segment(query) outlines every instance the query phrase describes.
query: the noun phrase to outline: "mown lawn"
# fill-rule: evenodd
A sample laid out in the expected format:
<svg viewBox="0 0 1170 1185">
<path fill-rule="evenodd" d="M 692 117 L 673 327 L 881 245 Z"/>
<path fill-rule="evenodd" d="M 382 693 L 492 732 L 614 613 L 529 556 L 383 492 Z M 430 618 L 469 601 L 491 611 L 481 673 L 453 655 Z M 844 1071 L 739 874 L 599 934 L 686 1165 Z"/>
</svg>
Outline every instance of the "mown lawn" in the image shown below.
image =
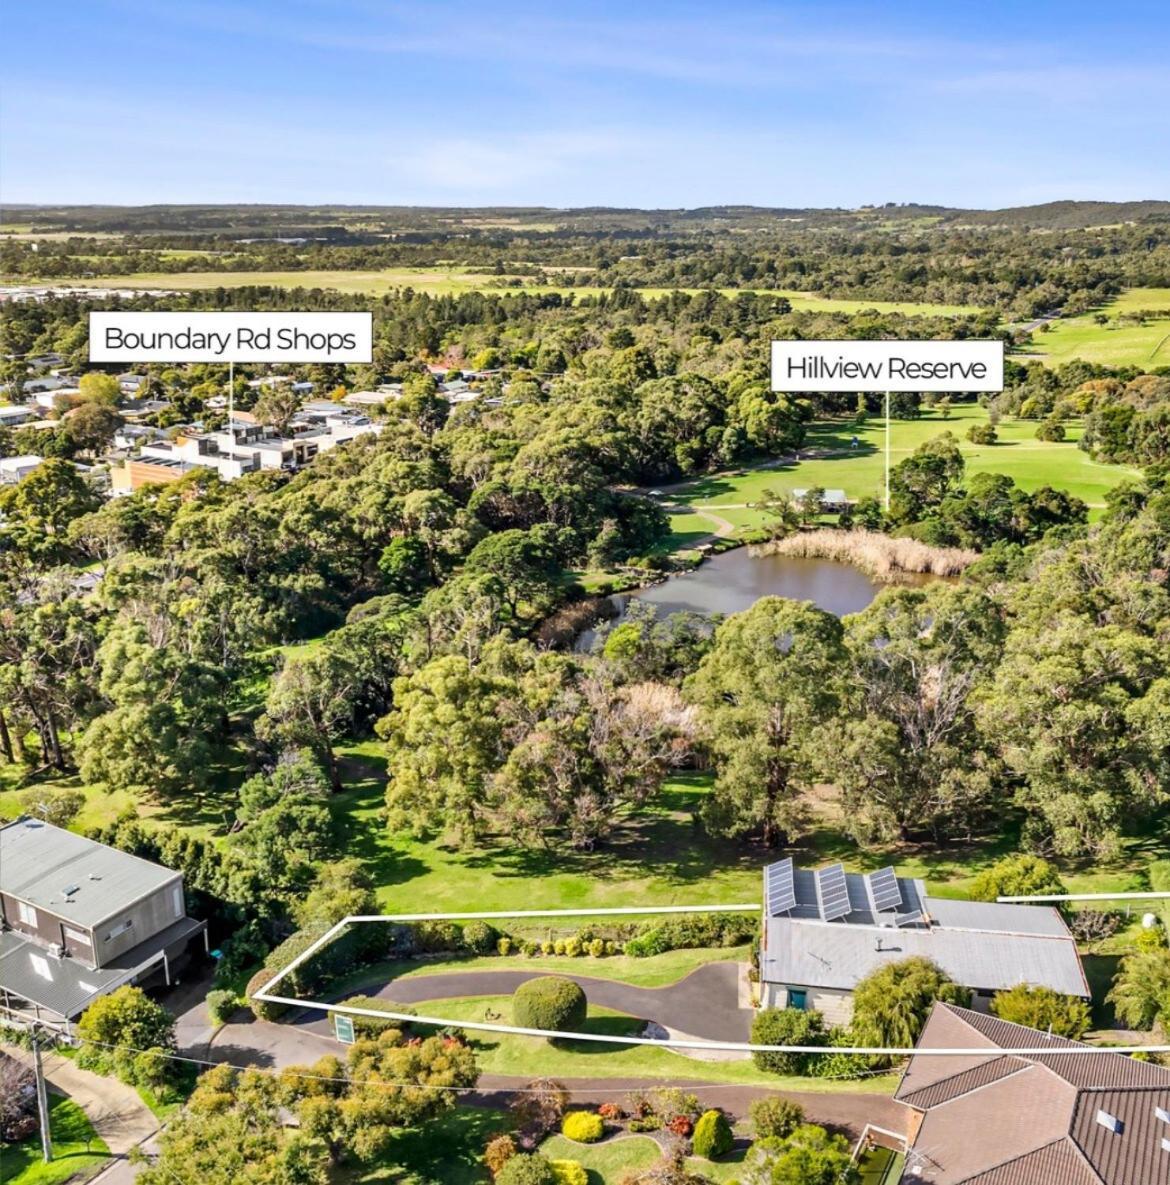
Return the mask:
<svg viewBox="0 0 1170 1185">
<path fill-rule="evenodd" d="M 521 955 L 497 956 L 469 956 L 462 958 L 393 961 L 367 968 L 342 984 L 344 988 L 352 982 L 385 982 L 391 979 L 414 979 L 460 971 L 531 970 L 542 973 L 568 973 L 605 979 L 641 987 L 663 987 L 679 981 L 700 967 L 716 961 L 745 961 L 749 954 L 747 946 L 713 949 L 708 948 L 673 950 L 660 955 L 638 958 L 619 955 L 599 958 L 584 957 L 542 956 L 530 959 Z M 564 919 L 560 929 L 577 926 L 576 919 Z M 506 923 L 500 923 L 511 932 L 516 929 Z"/>
<path fill-rule="evenodd" d="M 561 1077 L 652 1078 L 678 1083 L 688 1080 L 750 1084 L 790 1091 L 829 1093 L 841 1091 L 889 1094 L 897 1079 L 892 1074 L 851 1081 L 773 1075 L 756 1069 L 750 1060 L 724 1061 L 699 1060 L 655 1046 L 617 1046 L 602 1042 L 576 1041 L 551 1042 L 545 1039 L 467 1030 L 468 1043 L 475 1049 L 480 1072 L 518 1077 Z M 511 1024 L 511 995 L 483 995 L 435 1000 L 410 1005 L 417 1013 L 446 1021 L 486 1021 Z M 609 1036 L 638 1036 L 646 1020 L 591 1004 L 583 1032 Z"/>
<path fill-rule="evenodd" d="M 580 1145 L 558 1134 L 551 1137 L 540 1146 L 540 1153 L 550 1159 L 573 1160 L 581 1164 L 589 1173 L 589 1185 L 619 1185 L 626 1173 L 633 1171 L 644 1171 L 661 1157 L 661 1148 L 649 1136 L 624 1134 L 594 1145 Z M 725 1157 L 715 1161 L 694 1157 L 687 1158 L 687 1167 L 690 1172 L 713 1182 L 724 1182 L 736 1179 L 742 1170 L 746 1147 L 741 1144 Z"/>
<path fill-rule="evenodd" d="M 57 1185 L 89 1175 L 110 1156 L 108 1148 L 94 1130 L 83 1110 L 68 1098 L 49 1094 L 50 1122 L 54 1159 L 47 1165 L 43 1160 L 39 1133 L 14 1145 L 5 1145 L 0 1153 L 0 1181 L 5 1185 Z"/>
<path fill-rule="evenodd" d="M 1116 318 L 1119 313 L 1158 309 L 1166 315 L 1170 313 L 1170 288 L 1135 288 L 1091 313 L 1056 321 L 1047 332 L 1035 332 L 1027 352 L 1054 366 L 1077 359 L 1114 366 L 1134 365 L 1148 368 L 1170 365 L 1170 314 L 1144 324 L 1118 324 Z M 1094 321 L 1095 312 L 1109 316 L 1108 324 L 1101 326 Z"/>
<path fill-rule="evenodd" d="M 850 499 L 883 496 L 885 463 L 885 426 L 882 417 L 871 417 L 861 425 L 849 420 L 816 422 L 809 429 L 803 451 L 815 450 L 827 455 L 710 475 L 666 489 L 662 502 L 679 506 L 678 513 L 671 515 L 671 529 L 681 546 L 714 529 L 693 511 L 706 508 L 742 528 L 762 526 L 767 515 L 751 504 L 761 501 L 766 490 L 789 492 L 815 486 L 842 489 Z M 1066 490 L 1100 511 L 1107 491 L 1123 481 L 1141 476 L 1135 468 L 1097 463 L 1075 446 L 1082 426 L 1069 424 L 1069 439 L 1058 443 L 1036 440 L 1037 422 L 1004 418 L 998 426 L 999 440 L 995 445 L 974 445 L 965 438 L 969 427 L 986 421 L 988 412 L 978 404 L 955 404 L 946 418 L 936 410 L 927 410 L 919 420 L 894 420 L 891 427 L 891 459 L 894 466 L 930 439 L 949 431 L 956 437 L 969 476 L 982 472 L 1006 473 L 1024 490 L 1032 491 L 1046 485 Z"/>
</svg>

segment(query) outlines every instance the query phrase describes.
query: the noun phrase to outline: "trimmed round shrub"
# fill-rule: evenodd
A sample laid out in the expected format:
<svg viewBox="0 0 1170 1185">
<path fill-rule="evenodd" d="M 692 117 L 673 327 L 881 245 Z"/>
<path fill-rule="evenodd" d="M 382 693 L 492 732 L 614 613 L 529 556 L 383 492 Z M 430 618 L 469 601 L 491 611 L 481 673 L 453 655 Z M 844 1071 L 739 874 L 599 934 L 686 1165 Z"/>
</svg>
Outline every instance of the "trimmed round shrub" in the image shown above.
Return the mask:
<svg viewBox="0 0 1170 1185">
<path fill-rule="evenodd" d="M 495 1179 L 497 1185 L 557 1185 L 557 1180 L 551 1162 L 546 1158 L 538 1154 L 519 1153 L 506 1161 Z"/>
<path fill-rule="evenodd" d="M 553 1159 L 551 1163 L 557 1185 L 588 1185 L 588 1174 L 584 1167 L 576 1161 L 565 1159 Z"/>
<path fill-rule="evenodd" d="M 545 976 L 526 981 L 513 993 L 512 1008 L 514 1024 L 523 1027 L 562 1031 L 576 1031 L 582 1027 L 586 1019 L 587 1001 L 584 991 L 572 980 L 559 976 Z"/>
<path fill-rule="evenodd" d="M 245 991 L 248 1005 L 257 1019 L 264 1021 L 276 1021 L 287 1011 L 287 1006 L 253 999 L 255 993 L 261 990 L 279 973 L 274 969 L 264 967 L 254 973 L 248 981 Z"/>
<path fill-rule="evenodd" d="M 752 1023 L 751 1040 L 752 1044 L 781 1045 L 824 1045 L 826 1040 L 822 1015 L 818 1012 L 789 1008 L 769 1008 L 758 1011 Z M 758 1068 L 777 1074 L 796 1075 L 807 1073 L 810 1059 L 816 1055 L 775 1051 L 757 1051 L 752 1054 L 753 1061 Z"/>
<path fill-rule="evenodd" d="M 579 1143 L 594 1143 L 600 1140 L 604 1133 L 604 1122 L 599 1114 L 589 1111 L 573 1111 L 565 1115 L 562 1124 L 562 1133 L 566 1138 Z"/>
<path fill-rule="evenodd" d="M 463 927 L 463 940 L 468 949 L 477 954 L 483 955 L 488 954 L 496 950 L 500 935 L 496 929 L 484 921 L 471 921 Z"/>
<path fill-rule="evenodd" d="M 749 1112 L 757 1140 L 773 1137 L 784 1139 L 804 1123 L 804 1110 L 800 1105 L 788 1099 L 775 1096 L 768 1096 L 754 1100 L 750 1105 Z"/>
<path fill-rule="evenodd" d="M 726 1116 L 721 1110 L 711 1109 L 702 1114 L 695 1125 L 692 1141 L 694 1155 L 708 1159 L 712 1159 L 724 1155 L 731 1150 L 734 1140 L 731 1126 Z"/>
</svg>

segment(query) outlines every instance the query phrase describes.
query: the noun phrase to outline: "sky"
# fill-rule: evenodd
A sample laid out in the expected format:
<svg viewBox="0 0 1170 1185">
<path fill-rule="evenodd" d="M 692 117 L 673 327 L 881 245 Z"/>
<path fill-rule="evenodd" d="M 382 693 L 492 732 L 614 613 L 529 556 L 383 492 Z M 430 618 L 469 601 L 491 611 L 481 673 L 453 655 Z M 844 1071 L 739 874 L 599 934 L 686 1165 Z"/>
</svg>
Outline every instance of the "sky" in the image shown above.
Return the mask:
<svg viewBox="0 0 1170 1185">
<path fill-rule="evenodd" d="M 680 207 L 741 203 L 777 207 L 842 206 L 909 201 L 967 207 L 1000 207 L 1066 199 L 1170 199 L 1170 22 L 1160 1 L 994 0 L 985 3 L 708 0 L 700 4 L 643 0 L 556 3 L 340 0 L 36 0 L 6 5 L 4 66 L 0 83 L 0 202 L 119 204 L 248 202 L 365 204 Z"/>
</svg>

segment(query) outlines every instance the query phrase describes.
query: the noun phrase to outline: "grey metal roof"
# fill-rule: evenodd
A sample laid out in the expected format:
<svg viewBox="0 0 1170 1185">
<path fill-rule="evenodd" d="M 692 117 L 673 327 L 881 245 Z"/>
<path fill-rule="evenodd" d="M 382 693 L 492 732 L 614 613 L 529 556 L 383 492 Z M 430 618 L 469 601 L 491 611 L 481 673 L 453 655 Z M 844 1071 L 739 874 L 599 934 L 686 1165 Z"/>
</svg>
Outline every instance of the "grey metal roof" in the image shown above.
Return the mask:
<svg viewBox="0 0 1170 1185">
<path fill-rule="evenodd" d="M 1088 997 L 1089 991 L 1072 938 L 909 926 L 898 928 L 771 918 L 766 921 L 766 941 L 761 960 L 761 977 L 765 982 L 852 990 L 858 981 L 885 964 L 915 956 L 926 957 L 943 969 L 953 981 L 972 989 L 998 991 L 1024 983 L 1048 987 L 1065 994 Z"/>
<path fill-rule="evenodd" d="M 180 877 L 177 872 L 39 820 L 23 818 L 0 828 L 0 890 L 87 929 L 96 925 Z"/>
<path fill-rule="evenodd" d="M 950 928 L 993 931 L 1061 937 L 1068 937 L 1069 930 L 1057 910 L 1051 906 L 980 902 L 933 897 L 923 898 L 926 910 L 935 924 Z"/>
<path fill-rule="evenodd" d="M 895 878 L 901 897 L 901 904 L 898 910 L 879 914 L 874 912 L 865 876 L 857 873 L 845 873 L 845 882 L 851 910 L 840 919 L 843 924 L 860 925 L 875 925 L 880 921 L 891 923 L 897 918 L 923 911 L 924 886 L 922 881 L 906 878 Z M 817 888 L 817 875 L 813 869 L 795 868 L 792 874 L 792 885 L 796 903 L 785 915 L 792 919 L 820 920 L 822 915 Z"/>
<path fill-rule="evenodd" d="M 11 932 L 0 932 L 0 988 L 39 1005 L 46 1010 L 67 1018 L 79 1015 L 95 997 L 106 994 L 139 974 L 152 963 L 158 961 L 161 953 L 185 942 L 206 926 L 204 922 L 184 917 L 118 957 L 108 966 L 94 970 L 69 957 L 55 958 L 42 946 Z"/>
</svg>

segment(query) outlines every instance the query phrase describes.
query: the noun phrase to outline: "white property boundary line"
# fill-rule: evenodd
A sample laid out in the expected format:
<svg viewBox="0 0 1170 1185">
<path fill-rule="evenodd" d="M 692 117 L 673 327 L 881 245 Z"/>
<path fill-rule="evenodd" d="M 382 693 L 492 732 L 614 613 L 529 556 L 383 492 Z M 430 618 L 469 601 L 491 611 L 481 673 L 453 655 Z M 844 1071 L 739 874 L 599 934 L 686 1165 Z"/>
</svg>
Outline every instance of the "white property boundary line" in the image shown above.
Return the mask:
<svg viewBox="0 0 1170 1185">
<path fill-rule="evenodd" d="M 321 1002 L 271 994 L 271 989 L 352 923 L 405 923 L 435 921 L 506 920 L 549 918 L 760 912 L 760 903 L 717 906 L 675 906 L 532 911 L 386 915 L 351 915 L 338 922 L 250 997 L 262 1002 L 349 1015 L 479 1031 L 626 1046 L 651 1046 L 670 1049 L 721 1050 L 747 1053 L 770 1052 L 809 1054 L 853 1054 L 903 1057 L 919 1053 L 935 1056 L 979 1056 L 981 1050 L 968 1047 L 921 1050 L 913 1047 L 826 1046 L 767 1044 L 687 1039 L 665 1040 L 644 1037 L 616 1036 L 532 1028 L 486 1022 L 474 1022 Z M 1089 1046 L 1049 1047 L 1005 1048 L 997 1046 L 986 1051 L 987 1057 L 999 1057 L 1009 1052 L 1025 1056 L 1050 1055 L 1058 1051 L 1061 1055 L 1157 1053 L 1170 1052 L 1170 1045 L 1093 1047 Z"/>
</svg>

